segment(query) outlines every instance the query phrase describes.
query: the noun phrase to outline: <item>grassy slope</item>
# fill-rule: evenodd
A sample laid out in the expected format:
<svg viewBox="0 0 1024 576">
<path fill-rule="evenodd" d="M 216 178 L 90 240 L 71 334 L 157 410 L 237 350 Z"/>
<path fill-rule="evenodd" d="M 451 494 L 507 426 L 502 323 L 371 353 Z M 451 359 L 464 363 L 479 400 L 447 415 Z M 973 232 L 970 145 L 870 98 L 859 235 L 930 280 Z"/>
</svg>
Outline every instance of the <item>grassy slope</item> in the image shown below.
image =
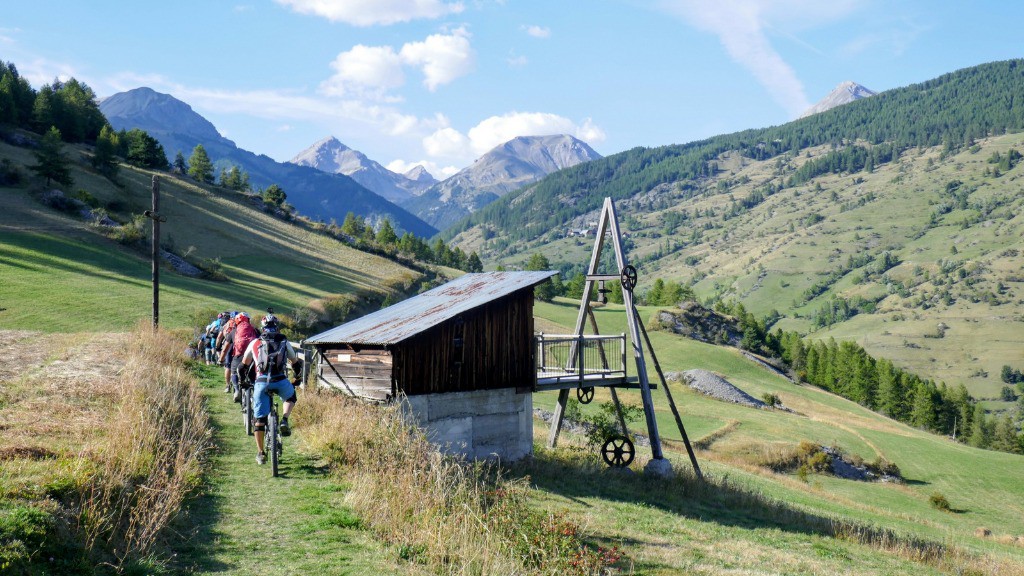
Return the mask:
<svg viewBox="0 0 1024 576">
<path fill-rule="evenodd" d="M 805 162 L 828 153 L 827 147 L 812 149 L 778 164 L 776 160 L 757 162 L 728 153 L 719 160 L 720 174 L 696 184 L 702 192 L 692 199 L 681 200 L 674 186 L 663 186 L 617 205 L 620 221 L 631 234 L 630 260 L 639 265 L 641 293 L 657 278 L 694 282 L 698 296 L 740 300 L 758 316 L 776 308 L 787 316 L 777 325 L 787 330 L 811 331 L 812 326 L 806 318 L 835 296 L 873 298 L 884 295 L 876 314 L 863 314 L 824 330 L 810 333 L 811 338 L 855 339 L 874 356 L 890 358 L 906 370 L 953 385 L 963 382 L 976 397 L 994 397 L 1003 385 L 999 377 L 1003 364 L 1024 368 L 1024 285 L 1020 271 L 1024 266 L 1024 167 L 1020 164 L 999 178 L 984 175 L 991 153 L 1024 148 L 1024 133 L 979 140 L 977 151 L 966 150 L 943 159 L 940 148 L 907 151 L 899 161 L 880 166 L 872 173 L 824 175 L 796 188 L 786 188 L 745 213 L 729 219 L 724 216 L 733 200 L 738 202 L 766 183 L 781 181 Z M 908 285 L 909 296 L 890 295 L 880 278 L 857 285 L 852 279 L 864 269 L 846 275 L 817 298 L 804 302 L 803 292 L 856 255 L 877 256 L 888 249 L 903 262 L 888 275 Z M 536 251 L 543 251 L 553 263 L 586 264 L 594 239 L 563 238 L 554 230 L 543 246 L 519 247 L 516 256 L 487 253 L 475 228 L 458 237 L 464 250 L 478 249 L 488 263 L 520 264 Z M 933 228 L 927 221 L 940 203 L 951 200 L 944 187 L 955 179 L 977 189 L 967 198 L 971 207 L 941 215 Z M 684 210 L 703 214 L 666 235 L 662 214 Z M 961 262 L 971 273 L 966 280 L 938 272 L 940 260 Z M 975 207 L 1003 197 L 1007 202 L 981 219 Z M 926 339 L 941 321 L 950 327 L 944 339 Z M 947 304 L 935 297 L 948 289 L 955 302 Z M 805 219 L 818 213 L 824 220 L 808 227 Z M 698 243 L 687 243 L 694 229 L 704 234 Z M 640 224 L 633 229 L 623 223 L 629 215 Z M 684 246 L 665 251 L 666 243 Z M 990 293 L 997 296 L 994 304 L 986 301 Z"/>
<path fill-rule="evenodd" d="M 820 390 L 791 383 L 743 358 L 736 350 L 707 345 L 665 333 L 652 332 L 653 345 L 664 370 L 675 371 L 700 368 L 717 372 L 756 398 L 765 392 L 775 392 L 796 414 L 755 410 L 710 399 L 673 383 L 673 392 L 691 439 L 699 439 L 736 421 L 735 428 L 697 455 L 704 469 L 720 477 L 726 475 L 735 483 L 822 515 L 836 515 L 918 536 L 931 541 L 951 543 L 973 551 L 987 551 L 997 557 L 1010 556 L 1024 563 L 1024 549 L 974 537 L 975 528 L 987 527 L 996 535 L 1024 535 L 1024 488 L 1018 480 L 1024 476 L 1024 457 L 970 448 L 881 417 L 853 403 Z M 908 481 L 905 485 L 853 482 L 815 475 L 807 485 L 792 475 L 779 475 L 745 463 L 744 455 L 764 445 L 794 445 L 803 440 L 836 445 L 869 461 L 880 455 L 898 464 Z M 655 390 L 659 429 L 673 458 L 684 469 L 689 467 L 677 430 L 662 393 Z M 545 330 L 574 325 L 577 304 L 559 300 L 553 304 L 537 304 L 536 314 L 544 319 Z M 618 333 L 626 329 L 622 308 L 612 307 L 597 311 L 603 333 Z M 669 516 L 664 521 L 674 526 L 682 522 L 701 534 L 725 530 L 711 514 L 712 523 Z M 929 506 L 928 497 L 938 491 L 948 497 L 956 513 L 939 512 Z M 554 407 L 554 392 L 535 396 L 536 406 L 547 409 Z M 760 540 L 757 531 L 738 530 L 728 534 L 729 538 Z M 693 552 L 689 544 L 675 539 L 671 545 Z M 626 402 L 639 404 L 638 393 L 626 393 Z M 598 400 L 608 400 L 607 392 L 598 391 Z M 633 427 L 644 434 L 642 421 Z M 641 311 L 645 318 L 653 309 Z"/>
<path fill-rule="evenodd" d="M 163 244 L 172 244 L 176 253 L 191 252 L 196 259 L 220 258 L 229 281 L 217 282 L 188 278 L 163 267 L 161 274 L 161 321 L 167 326 L 187 326 L 190 312 L 209 308 L 259 311 L 269 306 L 285 312 L 325 296 L 350 293 L 380 293 L 419 277 L 419 273 L 384 259 L 348 247 L 335 240 L 303 230 L 244 205 L 239 194 L 205 187 L 161 173 L 161 212 L 168 220 L 161 228 Z M 25 188 L 0 188 L 5 210 L 0 211 L 0 303 L 0 326 L 9 328 L 88 330 L 122 329 L 151 316 L 152 294 L 148 253 L 126 248 L 94 231 L 79 219 L 50 209 L 37 202 Z M 124 215 L 141 212 L 149 206 L 151 173 L 123 166 L 118 177 L 124 187 L 118 187 L 77 163 L 73 171 L 75 186 L 69 191 L 86 190 L 105 204 L 120 203 Z M 0 157 L 24 165 L 34 163 L 30 151 L 0 143 Z M 78 158 L 81 149 L 68 147 L 69 157 Z"/>
</svg>

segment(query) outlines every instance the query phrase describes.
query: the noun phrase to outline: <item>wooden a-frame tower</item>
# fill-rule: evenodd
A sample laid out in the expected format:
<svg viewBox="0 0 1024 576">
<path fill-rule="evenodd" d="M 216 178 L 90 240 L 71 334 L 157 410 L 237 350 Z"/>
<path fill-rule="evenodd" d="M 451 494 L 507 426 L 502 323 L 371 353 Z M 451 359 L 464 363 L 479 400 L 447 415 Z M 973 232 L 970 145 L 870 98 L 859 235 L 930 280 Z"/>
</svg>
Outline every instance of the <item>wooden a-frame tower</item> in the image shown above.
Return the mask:
<svg viewBox="0 0 1024 576">
<path fill-rule="evenodd" d="M 652 453 L 652 459 L 647 469 L 663 474 L 669 473 L 672 469 L 664 458 L 656 419 L 642 340 L 653 362 L 695 472 L 699 479 L 703 477 L 663 372 L 658 362 L 648 335 L 636 308 L 633 292 L 637 281 L 636 269 L 628 264 L 622 244 L 622 239 L 612 198 L 606 198 L 601 212 L 591 259 L 585 275 L 585 283 L 574 333 L 579 338 L 584 336 L 585 324 L 589 319 L 594 334 L 598 334 L 598 325 L 589 300 L 597 282 L 602 285 L 606 281 L 621 281 L 630 342 L 635 361 L 639 386 Z M 548 442 L 549 447 L 554 447 L 562 425 L 569 394 L 569 388 L 561 388 L 559 394 Z M 619 274 L 602 274 L 598 272 L 606 234 L 611 238 Z M 628 435 L 615 384 L 609 384 L 609 388 L 616 410 L 622 433 Z M 571 363 L 575 357 L 574 353 L 570 358 Z"/>
</svg>

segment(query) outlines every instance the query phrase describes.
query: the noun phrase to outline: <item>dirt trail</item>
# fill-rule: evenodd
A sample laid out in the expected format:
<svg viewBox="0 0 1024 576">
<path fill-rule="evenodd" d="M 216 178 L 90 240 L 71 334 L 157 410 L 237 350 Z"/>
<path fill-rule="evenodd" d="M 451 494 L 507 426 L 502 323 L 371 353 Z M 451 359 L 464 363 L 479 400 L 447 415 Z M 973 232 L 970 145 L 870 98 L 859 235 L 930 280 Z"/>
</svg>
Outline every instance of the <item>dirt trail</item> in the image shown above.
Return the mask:
<svg viewBox="0 0 1024 576">
<path fill-rule="evenodd" d="M 255 460 L 255 441 L 244 433 L 240 409 L 224 391 L 222 370 L 205 367 L 203 384 L 215 433 L 216 451 L 206 491 L 191 502 L 173 528 L 189 538 L 175 548 L 174 572 L 190 574 L 294 574 L 304 576 L 338 574 L 400 574 L 401 568 L 391 563 L 392 555 L 385 551 L 344 504 L 344 488 L 331 478 L 326 467 L 301 450 L 302 434 L 300 426 L 286 439 L 280 477 L 273 478 L 268 464 L 260 467 Z M 301 398 L 295 413 L 301 410 Z"/>
</svg>

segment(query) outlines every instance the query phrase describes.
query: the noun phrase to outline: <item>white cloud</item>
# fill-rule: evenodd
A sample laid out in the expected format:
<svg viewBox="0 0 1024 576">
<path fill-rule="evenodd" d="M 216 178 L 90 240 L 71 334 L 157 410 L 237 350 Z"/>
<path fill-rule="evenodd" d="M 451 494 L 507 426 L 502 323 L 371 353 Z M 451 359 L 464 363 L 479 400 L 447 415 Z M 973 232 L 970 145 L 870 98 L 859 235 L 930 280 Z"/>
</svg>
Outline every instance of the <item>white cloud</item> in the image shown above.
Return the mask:
<svg viewBox="0 0 1024 576">
<path fill-rule="evenodd" d="M 442 166 L 434 162 L 427 160 L 421 160 L 409 162 L 400 159 L 396 159 L 386 165 L 385 167 L 395 173 L 404 174 L 410 170 L 417 166 L 421 166 L 427 170 L 435 179 L 442 180 L 447 178 L 458 172 L 459 168 L 450 165 Z"/>
<path fill-rule="evenodd" d="M 475 53 L 470 45 L 468 32 L 462 27 L 449 34 L 437 34 L 428 36 L 424 41 L 404 44 L 400 52 L 401 60 L 407 64 L 420 67 L 425 76 L 424 83 L 430 91 L 435 91 L 439 85 L 446 84 L 473 71 L 476 63 Z"/>
<path fill-rule="evenodd" d="M 456 130 L 450 127 L 445 127 L 436 131 L 423 139 L 423 148 L 429 157 L 449 158 L 464 157 L 469 142 L 465 136 Z"/>
<path fill-rule="evenodd" d="M 357 26 L 387 25 L 419 19 L 433 19 L 462 12 L 464 8 L 463 2 L 445 2 L 438 0 L 275 0 L 280 4 L 300 13 L 316 15 L 337 22 L 342 22 Z"/>
<path fill-rule="evenodd" d="M 388 90 L 402 86 L 405 80 L 400 56 L 389 46 L 374 47 L 357 45 L 348 51 L 340 53 L 330 65 L 336 73 L 321 85 L 321 92 L 331 96 L 341 96 L 353 93 L 376 93 L 380 98 Z"/>
<path fill-rule="evenodd" d="M 493 116 L 482 121 L 468 131 L 471 151 L 477 156 L 518 136 L 535 136 L 561 134 L 570 134 L 590 143 L 604 141 L 605 133 L 594 125 L 590 119 L 585 120 L 582 126 L 567 118 L 549 113 L 530 112 L 532 113 L 513 112 L 500 116 Z"/>
<path fill-rule="evenodd" d="M 288 124 L 282 124 L 277 127 L 277 131 L 280 132 L 288 132 L 292 130 L 292 126 Z"/>
<path fill-rule="evenodd" d="M 533 25 L 523 27 L 527 34 L 533 37 L 538 38 L 545 39 L 551 37 L 551 32 L 550 28 Z"/>
<path fill-rule="evenodd" d="M 861 0 L 836 0 L 825 2 L 818 0 L 781 0 L 769 3 L 756 0 L 719 0 L 712 4 L 700 0 L 660 0 L 663 9 L 683 19 L 694 26 L 717 35 L 730 57 L 751 72 L 778 104 L 784 107 L 791 116 L 796 117 L 810 106 L 802 84 L 792 68 L 771 45 L 767 32 L 785 29 L 813 27 L 844 17 L 854 10 Z"/>
</svg>

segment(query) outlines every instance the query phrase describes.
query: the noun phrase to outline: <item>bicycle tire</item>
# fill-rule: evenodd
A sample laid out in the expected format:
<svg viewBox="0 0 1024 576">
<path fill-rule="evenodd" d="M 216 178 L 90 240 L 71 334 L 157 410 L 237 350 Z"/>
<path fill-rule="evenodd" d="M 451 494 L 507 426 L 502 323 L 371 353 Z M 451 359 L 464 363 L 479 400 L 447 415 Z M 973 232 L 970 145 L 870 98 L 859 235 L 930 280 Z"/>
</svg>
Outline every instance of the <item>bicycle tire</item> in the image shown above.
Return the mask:
<svg viewBox="0 0 1024 576">
<path fill-rule="evenodd" d="M 245 431 L 248 436 L 252 436 L 254 433 L 254 421 L 252 409 L 252 392 L 251 388 L 243 388 L 242 395 L 242 408 Z"/>
<path fill-rule="evenodd" d="M 279 454 L 277 449 L 278 439 L 278 423 L 276 413 L 272 413 L 268 419 L 268 429 L 265 447 L 269 453 L 271 462 L 272 476 L 277 478 L 279 471 Z"/>
</svg>

